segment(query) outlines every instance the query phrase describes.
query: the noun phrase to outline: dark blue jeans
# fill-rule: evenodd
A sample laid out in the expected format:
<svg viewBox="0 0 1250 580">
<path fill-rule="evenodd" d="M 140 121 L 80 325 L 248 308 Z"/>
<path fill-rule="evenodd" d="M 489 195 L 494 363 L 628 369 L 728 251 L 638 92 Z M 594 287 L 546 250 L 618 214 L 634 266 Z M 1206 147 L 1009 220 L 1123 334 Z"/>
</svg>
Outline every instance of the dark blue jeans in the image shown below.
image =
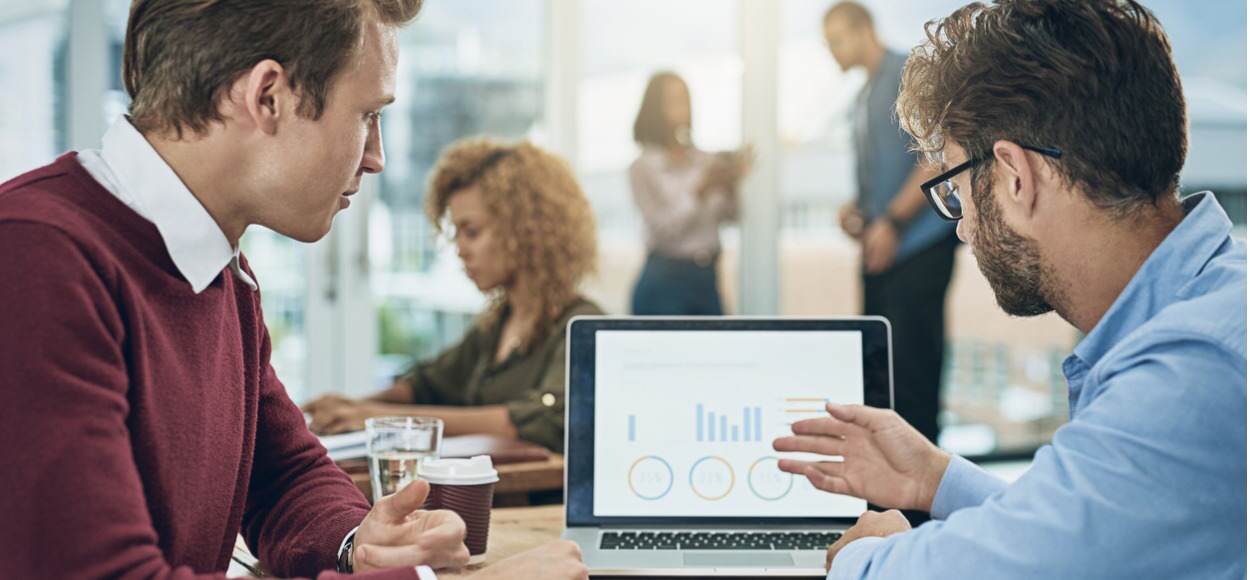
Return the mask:
<svg viewBox="0 0 1250 580">
<path fill-rule="evenodd" d="M 723 315 L 723 310 L 719 293 L 715 259 L 705 266 L 688 259 L 671 258 L 650 252 L 633 292 L 632 301 L 632 312 L 636 315 Z"/>
</svg>

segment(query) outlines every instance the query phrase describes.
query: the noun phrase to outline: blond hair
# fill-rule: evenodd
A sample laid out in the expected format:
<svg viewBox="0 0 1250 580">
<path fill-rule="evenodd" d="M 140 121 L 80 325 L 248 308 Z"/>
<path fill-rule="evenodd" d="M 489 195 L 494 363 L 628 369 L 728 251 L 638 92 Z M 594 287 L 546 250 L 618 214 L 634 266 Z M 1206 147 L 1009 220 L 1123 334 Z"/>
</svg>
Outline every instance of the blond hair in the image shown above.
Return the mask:
<svg viewBox="0 0 1250 580">
<path fill-rule="evenodd" d="M 538 314 L 521 332 L 521 349 L 526 349 L 545 336 L 578 296 L 578 283 L 594 270 L 598 252 L 594 216 L 588 201 L 566 162 L 528 142 L 509 144 L 485 138 L 472 138 L 459 141 L 446 148 L 431 173 L 426 201 L 426 212 L 438 232 L 443 232 L 450 199 L 465 188 L 476 186 L 500 236 L 505 257 L 525 283 L 493 293 L 491 305 L 478 321 L 486 328 L 498 323 L 505 305 L 513 301 Z"/>
</svg>

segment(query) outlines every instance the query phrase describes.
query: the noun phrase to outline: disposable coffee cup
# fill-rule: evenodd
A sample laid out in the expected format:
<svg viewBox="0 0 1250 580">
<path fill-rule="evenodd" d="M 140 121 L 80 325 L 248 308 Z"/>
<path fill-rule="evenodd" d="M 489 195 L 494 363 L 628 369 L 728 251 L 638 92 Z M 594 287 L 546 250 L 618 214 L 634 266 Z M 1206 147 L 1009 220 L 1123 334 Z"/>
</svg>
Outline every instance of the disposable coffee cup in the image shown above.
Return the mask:
<svg viewBox="0 0 1250 580">
<path fill-rule="evenodd" d="M 471 554 L 469 564 L 478 564 L 485 560 L 494 490 L 499 478 L 488 454 L 468 458 L 428 459 L 420 464 L 419 475 L 430 484 L 430 492 L 424 505 L 426 510 L 441 509 L 453 511 L 465 521 L 467 529 L 465 544 Z"/>
</svg>

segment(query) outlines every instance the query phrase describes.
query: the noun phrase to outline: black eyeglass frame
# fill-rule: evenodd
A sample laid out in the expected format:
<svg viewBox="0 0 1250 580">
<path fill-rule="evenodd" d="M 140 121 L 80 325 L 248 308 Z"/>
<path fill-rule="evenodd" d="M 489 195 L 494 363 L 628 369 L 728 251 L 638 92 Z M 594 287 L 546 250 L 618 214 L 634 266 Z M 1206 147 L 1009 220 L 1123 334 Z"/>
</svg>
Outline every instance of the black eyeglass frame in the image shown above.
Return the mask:
<svg viewBox="0 0 1250 580">
<path fill-rule="evenodd" d="M 956 212 L 933 194 L 932 189 L 942 183 L 950 180 L 961 173 L 990 158 L 986 156 L 978 156 L 969 159 L 962 163 L 925 182 L 920 186 L 923 194 L 930 204 L 933 210 L 944 220 L 958 222 L 963 216 L 962 207 Z M 1055 159 L 1062 159 L 1062 152 L 1059 148 L 1035 146 L 1021 144 L 1020 147 Z"/>
</svg>

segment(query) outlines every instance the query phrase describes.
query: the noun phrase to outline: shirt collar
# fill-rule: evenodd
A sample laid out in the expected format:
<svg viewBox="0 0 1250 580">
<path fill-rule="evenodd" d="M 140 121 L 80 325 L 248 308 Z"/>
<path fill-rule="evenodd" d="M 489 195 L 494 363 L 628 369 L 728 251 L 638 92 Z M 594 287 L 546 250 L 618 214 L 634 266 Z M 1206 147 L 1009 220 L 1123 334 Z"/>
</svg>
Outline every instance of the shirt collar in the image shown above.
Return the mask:
<svg viewBox="0 0 1250 580">
<path fill-rule="evenodd" d="M 1196 276 L 1229 238 L 1232 227 L 1231 221 L 1211 192 L 1201 192 L 1182 199 L 1185 217 L 1152 253 L 1135 274 L 1095 327 L 1074 349 L 1074 354 L 1091 368 L 1105 354 L 1131 332 L 1176 300 L 1181 289 Z"/>
<path fill-rule="evenodd" d="M 151 145 L 126 117 L 122 116 L 109 129 L 104 137 L 100 156 L 115 178 L 115 185 L 126 192 L 124 198 L 136 212 L 156 226 L 176 267 L 197 294 L 209 286 L 227 265 L 246 284 L 255 290 L 255 282 L 240 268 L 238 249 L 231 246 L 221 229 L 198 200 Z"/>
</svg>

